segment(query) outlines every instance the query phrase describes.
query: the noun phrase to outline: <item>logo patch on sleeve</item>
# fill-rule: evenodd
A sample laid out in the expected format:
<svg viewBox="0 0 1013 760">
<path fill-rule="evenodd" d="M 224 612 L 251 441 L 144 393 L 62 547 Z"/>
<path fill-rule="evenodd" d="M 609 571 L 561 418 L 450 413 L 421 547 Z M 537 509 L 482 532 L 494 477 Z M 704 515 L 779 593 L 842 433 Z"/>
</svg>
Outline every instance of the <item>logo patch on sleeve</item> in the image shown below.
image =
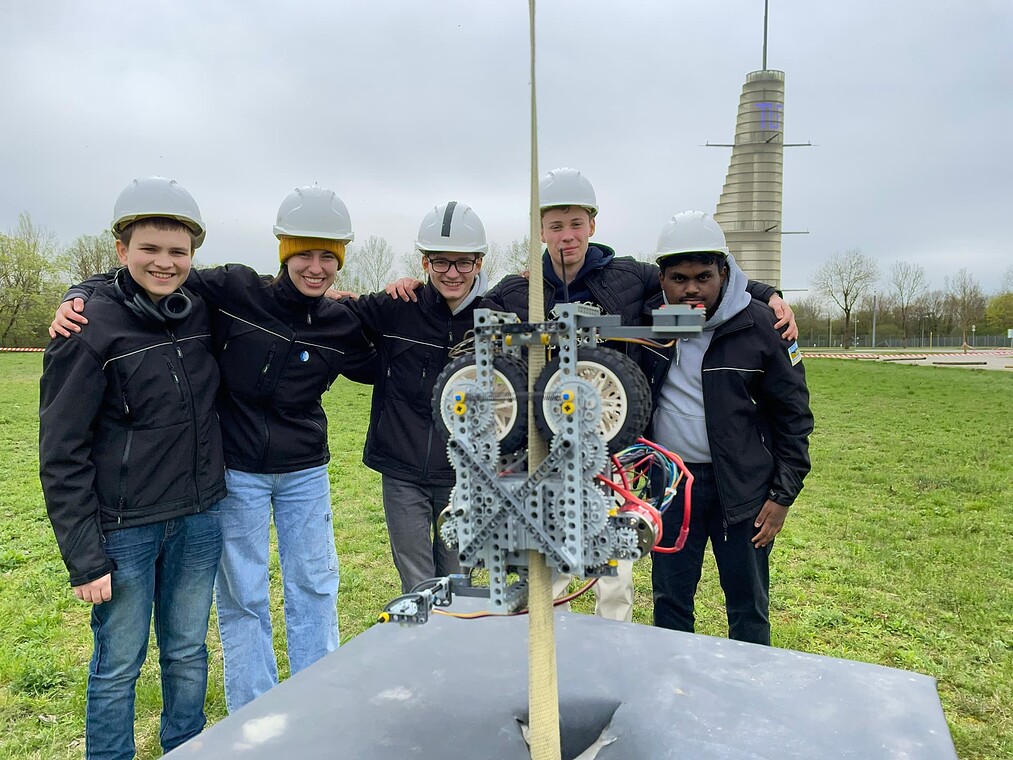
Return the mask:
<svg viewBox="0 0 1013 760">
<path fill-rule="evenodd" d="M 793 367 L 802 361 L 802 354 L 797 342 L 796 340 L 788 346 L 787 351 Z"/>
</svg>

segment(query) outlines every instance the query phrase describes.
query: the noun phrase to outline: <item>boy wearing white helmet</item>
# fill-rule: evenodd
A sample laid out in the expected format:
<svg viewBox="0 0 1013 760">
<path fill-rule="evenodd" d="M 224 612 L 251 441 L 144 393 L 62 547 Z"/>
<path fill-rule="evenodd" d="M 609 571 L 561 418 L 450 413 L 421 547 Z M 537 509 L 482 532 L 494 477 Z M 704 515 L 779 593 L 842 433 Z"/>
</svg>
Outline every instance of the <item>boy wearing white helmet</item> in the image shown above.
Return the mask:
<svg viewBox="0 0 1013 760">
<path fill-rule="evenodd" d="M 221 435 L 213 402 L 220 378 L 211 343 L 207 308 L 200 298 L 182 287 L 190 272 L 194 249 L 203 242 L 205 229 L 197 205 L 186 189 L 161 176 L 135 180 L 119 195 L 112 226 L 122 267 L 111 281 L 95 289 L 88 312 L 97 329 L 52 340 L 46 350 L 40 388 L 40 475 L 49 516 L 77 599 L 90 603 L 94 648 L 89 667 L 85 721 L 85 751 L 88 757 L 133 758 L 135 750 L 133 726 L 135 687 L 147 650 L 152 613 L 157 634 L 163 698 L 160 744 L 166 753 L 203 730 L 208 664 L 206 641 L 214 578 L 221 550 L 219 503 L 226 493 Z"/>
<path fill-rule="evenodd" d="M 215 587 L 225 673 L 225 693 L 228 710 L 233 712 L 278 683 L 269 595 L 270 525 L 275 524 L 284 593 L 287 652 L 292 675 L 305 668 L 339 646 L 337 606 L 339 572 L 334 540 L 328 470 L 327 418 L 320 404 L 321 395 L 340 374 L 358 382 L 372 382 L 375 353 L 347 305 L 324 298 L 344 260 L 346 244 L 354 238 L 348 210 L 334 191 L 315 185 L 292 190 L 280 205 L 273 231 L 278 240 L 280 271 L 273 279 L 237 263 L 192 272 L 191 287 L 212 306 L 211 334 L 222 377 L 217 404 L 222 426 L 228 495 L 220 504 L 224 545 Z M 64 302 L 53 329 L 74 330 L 84 304 Z M 68 292 L 68 298 L 89 293 L 95 278 Z"/>
<path fill-rule="evenodd" d="M 416 295 L 416 301 L 396 299 L 384 293 L 368 294 L 348 303 L 362 321 L 364 332 L 375 344 L 379 357 L 363 463 L 382 474 L 383 502 L 393 558 L 405 593 L 427 579 L 461 571 L 456 553 L 446 547 L 435 528 L 436 520 L 446 506 L 456 477 L 447 457 L 446 443 L 433 416 L 432 397 L 438 376 L 448 361 L 450 349 L 462 340 L 474 324 L 473 311 L 480 303 L 487 284 L 481 265 L 488 249 L 484 227 L 477 214 L 466 204 L 452 201 L 435 206 L 422 220 L 416 243 L 428 281 Z"/>
<path fill-rule="evenodd" d="M 658 293 L 658 270 L 654 265 L 626 257 L 618 257 L 610 246 L 589 241 L 595 231 L 598 208 L 595 191 L 588 179 L 575 169 L 559 168 L 549 172 L 540 179 L 539 202 L 541 214 L 541 238 L 546 246 L 543 254 L 542 280 L 545 291 L 545 310 L 547 315 L 557 303 L 584 302 L 599 306 L 604 313 L 621 315 L 623 325 L 639 324 L 644 302 Z M 631 562 L 625 561 L 619 563 L 619 575 L 614 578 L 602 578 L 594 588 L 597 596 L 596 613 L 600 616 L 628 622 L 632 619 L 634 594 Z M 513 275 L 505 278 L 488 293 L 487 298 L 496 308 L 516 313 L 523 319 L 527 317 L 529 281 L 524 277 Z M 796 331 L 791 311 L 777 295 L 775 289 L 761 283 L 750 283 L 750 288 L 756 297 L 782 308 L 789 333 Z M 562 592 L 564 577 L 556 583 L 555 591 Z"/>
<path fill-rule="evenodd" d="M 693 508 L 687 543 L 679 553 L 652 553 L 652 577 L 655 626 L 691 632 L 694 628 L 693 599 L 701 573 L 705 546 L 710 538 L 725 596 L 730 639 L 770 645 L 768 563 L 774 540 L 809 471 L 808 437 L 814 427 L 798 343 L 785 344 L 774 331 L 774 314 L 747 293 L 745 276 L 728 251 L 723 232 L 715 220 L 704 212 L 685 212 L 675 216 L 661 231 L 656 256 L 662 293 L 645 304 L 645 318 L 664 304 L 686 304 L 707 310 L 703 334 L 678 340 L 672 349 L 645 348 L 641 361 L 652 388 L 654 410 L 648 437 L 682 456 L 694 477 L 692 494 Z M 676 535 L 682 516 L 670 509 L 663 514 L 663 535 Z"/>
</svg>

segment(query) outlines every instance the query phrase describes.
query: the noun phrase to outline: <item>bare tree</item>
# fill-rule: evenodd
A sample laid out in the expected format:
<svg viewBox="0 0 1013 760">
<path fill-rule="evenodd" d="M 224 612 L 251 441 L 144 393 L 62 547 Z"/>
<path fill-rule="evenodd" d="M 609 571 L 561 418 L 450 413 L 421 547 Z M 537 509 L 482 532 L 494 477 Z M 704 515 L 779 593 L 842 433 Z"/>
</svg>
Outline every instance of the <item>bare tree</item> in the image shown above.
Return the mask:
<svg viewBox="0 0 1013 760">
<path fill-rule="evenodd" d="M 968 328 L 983 318 L 986 304 L 986 300 L 979 284 L 968 272 L 966 268 L 961 268 L 953 278 L 946 278 L 946 284 L 947 304 L 953 315 L 954 319 L 961 330 L 963 341 L 966 345 Z"/>
<path fill-rule="evenodd" d="M 17 231 L 7 235 L 0 234 L 0 346 L 31 346 L 44 344 L 47 338 L 45 326 L 59 302 L 63 289 L 60 283 L 60 266 L 55 235 L 35 225 L 27 213 L 20 213 Z"/>
<path fill-rule="evenodd" d="M 1013 265 L 1010 265 L 1005 271 L 1001 277 L 999 285 L 999 294 L 1008 293 L 1013 293 Z"/>
<path fill-rule="evenodd" d="M 505 250 L 505 266 L 506 274 L 520 274 L 528 269 L 530 254 L 530 239 L 527 234 L 520 240 L 512 240 Z"/>
<path fill-rule="evenodd" d="M 902 333 L 902 345 L 906 348 L 908 344 L 908 333 L 909 319 L 913 305 L 927 289 L 925 269 L 919 265 L 900 261 L 891 266 L 890 279 L 893 290 L 892 294 L 894 298 L 896 311 L 900 318 Z"/>
<path fill-rule="evenodd" d="M 924 293 L 916 304 L 915 310 L 924 321 L 924 325 L 930 331 L 930 336 L 933 334 L 937 336 L 949 331 L 952 326 L 952 317 L 947 310 L 947 296 L 943 290 L 931 290 Z"/>
<path fill-rule="evenodd" d="M 792 306 L 798 327 L 799 337 L 799 342 L 804 345 L 815 345 L 821 338 L 828 310 L 824 301 L 815 295 L 810 294 L 793 302 Z"/>
<path fill-rule="evenodd" d="M 115 240 L 110 230 L 97 235 L 80 235 L 64 253 L 67 271 L 72 283 L 82 282 L 95 274 L 109 271 L 121 265 L 116 253 Z"/>
<path fill-rule="evenodd" d="M 844 314 L 844 323 L 842 344 L 845 348 L 849 347 L 851 338 L 850 324 L 852 311 L 866 293 L 876 285 L 879 279 L 879 267 L 874 259 L 861 253 L 859 249 L 850 249 L 843 252 L 835 252 L 814 275 L 811 281 L 812 288 L 816 293 L 832 300 Z"/>
<path fill-rule="evenodd" d="M 506 252 L 502 245 L 494 241 L 488 243 L 488 251 L 484 257 L 482 269 L 490 283 L 495 283 L 505 274 L 509 273 L 506 262 Z"/>
<path fill-rule="evenodd" d="M 339 272 L 334 285 L 335 289 L 359 292 L 378 292 L 393 278 L 392 268 L 396 258 L 395 250 L 383 237 L 371 236 L 362 244 L 350 246 L 346 252 L 345 265 Z"/>
<path fill-rule="evenodd" d="M 400 261 L 400 271 L 402 276 L 412 278 L 420 281 L 424 281 L 426 276 L 422 264 L 422 253 L 414 249 L 412 252 L 402 254 Z"/>
</svg>

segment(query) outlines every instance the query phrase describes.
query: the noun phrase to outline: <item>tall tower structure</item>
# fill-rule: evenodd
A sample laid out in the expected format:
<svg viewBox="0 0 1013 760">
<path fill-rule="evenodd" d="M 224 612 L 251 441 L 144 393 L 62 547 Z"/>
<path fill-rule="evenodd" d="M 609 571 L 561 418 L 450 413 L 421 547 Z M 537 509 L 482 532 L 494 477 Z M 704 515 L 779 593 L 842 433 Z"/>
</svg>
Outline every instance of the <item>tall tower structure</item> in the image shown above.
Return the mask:
<svg viewBox="0 0 1013 760">
<path fill-rule="evenodd" d="M 750 278 L 781 287 L 781 244 L 784 98 L 784 72 L 765 69 L 748 73 L 739 101 L 734 141 L 728 170 L 715 215 L 725 234 L 728 245 L 737 262 Z"/>
<path fill-rule="evenodd" d="M 785 89 L 785 72 L 767 69 L 767 4 L 765 0 L 762 69 L 748 74 L 740 96 L 735 129 L 734 143 L 720 146 L 732 148 L 730 163 L 715 215 L 725 233 L 729 248 L 739 265 L 749 277 L 781 287 L 781 259 L 783 150 L 786 146 L 783 140 Z"/>
</svg>

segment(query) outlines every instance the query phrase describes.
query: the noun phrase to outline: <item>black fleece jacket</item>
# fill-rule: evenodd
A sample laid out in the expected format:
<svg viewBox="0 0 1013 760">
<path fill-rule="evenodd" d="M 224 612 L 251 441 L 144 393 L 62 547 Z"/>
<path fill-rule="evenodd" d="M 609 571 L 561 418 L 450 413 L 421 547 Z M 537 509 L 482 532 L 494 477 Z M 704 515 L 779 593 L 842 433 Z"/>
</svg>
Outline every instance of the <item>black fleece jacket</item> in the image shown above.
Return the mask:
<svg viewBox="0 0 1013 760">
<path fill-rule="evenodd" d="M 798 345 L 785 342 L 773 328 L 775 318 L 770 308 L 754 299 L 746 308 L 717 327 L 702 362 L 702 384 L 707 433 L 720 501 L 726 522 L 731 525 L 754 517 L 768 498 L 786 507 L 793 504 L 803 486 L 803 480 L 810 469 L 808 438 L 814 428 L 804 370 L 799 354 L 793 365 L 792 352 Z M 644 348 L 640 361 L 650 384 L 655 409 L 673 357 L 673 348 Z M 660 294 L 645 305 L 644 322 L 650 322 L 650 311 L 663 305 Z"/>
<path fill-rule="evenodd" d="M 453 485 L 457 477 L 448 459 L 446 439 L 438 429 L 433 417 L 432 399 L 437 377 L 447 363 L 450 348 L 459 343 L 474 325 L 474 308 L 491 308 L 487 303 L 478 299 L 455 315 L 435 287 L 428 283 L 418 291 L 418 303 L 406 302 L 381 293 L 364 296 L 349 304 L 361 320 L 365 333 L 376 345 L 379 359 L 376 370 L 369 426 L 363 456 L 363 463 L 380 473 L 418 484 Z"/>
<path fill-rule="evenodd" d="M 126 275 L 121 292 L 106 284 L 97 288 L 88 303 L 89 326 L 80 333 L 53 340 L 46 349 L 40 386 L 40 476 L 48 512 L 73 587 L 96 580 L 115 568 L 103 549 L 103 532 L 154 523 L 202 511 L 225 496 L 224 468 L 220 428 L 213 404 L 219 383 L 219 369 L 212 353 L 207 310 L 200 298 L 190 294 L 194 309 L 186 320 L 166 325 L 137 316 L 124 305 L 124 297 L 137 294 L 137 287 Z"/>
</svg>

